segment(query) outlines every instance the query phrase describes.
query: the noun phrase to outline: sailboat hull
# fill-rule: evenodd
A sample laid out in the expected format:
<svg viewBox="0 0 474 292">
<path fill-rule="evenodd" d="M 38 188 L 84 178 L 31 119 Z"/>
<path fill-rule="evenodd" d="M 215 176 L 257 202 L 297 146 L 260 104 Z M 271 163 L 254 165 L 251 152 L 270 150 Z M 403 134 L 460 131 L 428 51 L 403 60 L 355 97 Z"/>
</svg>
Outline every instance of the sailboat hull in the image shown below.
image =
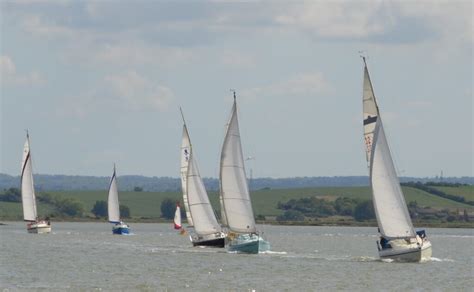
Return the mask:
<svg viewBox="0 0 474 292">
<path fill-rule="evenodd" d="M 217 247 L 221 248 L 225 247 L 225 240 L 226 234 L 224 233 L 219 233 L 204 235 L 198 235 L 194 233 L 190 238 L 191 242 L 192 242 L 193 246 L 202 246 Z"/>
<path fill-rule="evenodd" d="M 207 246 L 211 247 L 224 248 L 225 246 L 225 238 L 219 238 L 217 239 L 206 240 L 198 241 L 194 241 L 192 242 L 193 246 Z"/>
<path fill-rule="evenodd" d="M 113 226 L 112 230 L 113 234 L 120 235 L 124 235 L 129 234 L 129 229 L 128 225 L 124 224 L 120 224 Z"/>
<path fill-rule="evenodd" d="M 417 262 L 429 260 L 431 258 L 432 252 L 431 244 L 428 240 L 424 240 L 420 246 L 416 241 L 415 243 L 405 244 L 398 242 L 389 242 L 394 247 L 390 248 L 382 249 L 378 252 L 381 259 L 389 259 L 400 262 Z"/>
<path fill-rule="evenodd" d="M 250 234 L 244 234 L 236 236 L 237 237 L 228 241 L 228 252 L 246 253 L 251 254 L 256 254 L 270 250 L 270 246 L 269 242 L 264 240 L 263 238 L 258 235 L 254 234 L 248 235 Z"/>
<path fill-rule="evenodd" d="M 28 233 L 41 234 L 47 233 L 51 233 L 51 225 L 49 224 L 45 221 L 40 221 L 38 222 L 34 222 L 27 225 L 27 229 Z"/>
</svg>

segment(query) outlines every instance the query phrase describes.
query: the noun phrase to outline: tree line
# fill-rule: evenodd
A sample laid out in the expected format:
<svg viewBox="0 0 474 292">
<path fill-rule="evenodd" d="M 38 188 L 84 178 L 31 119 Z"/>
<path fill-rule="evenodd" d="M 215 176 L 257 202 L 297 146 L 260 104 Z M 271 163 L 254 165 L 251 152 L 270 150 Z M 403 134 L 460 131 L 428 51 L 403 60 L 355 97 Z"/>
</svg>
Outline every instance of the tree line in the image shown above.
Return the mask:
<svg viewBox="0 0 474 292">
<path fill-rule="evenodd" d="M 371 200 L 366 200 L 354 199 L 346 197 L 338 197 L 336 200 L 332 201 L 321 198 L 313 197 L 308 198 L 292 199 L 285 203 L 279 202 L 277 208 L 285 211 L 283 214 L 277 217 L 277 221 L 303 221 L 305 217 L 314 218 L 322 218 L 336 215 L 345 216 L 351 216 L 358 221 L 370 220 L 375 218 L 375 214 L 372 202 Z"/>
<path fill-rule="evenodd" d="M 419 182 L 411 182 L 403 183 L 400 185 L 416 188 L 437 196 L 458 202 L 468 204 L 472 206 L 474 206 L 474 201 L 470 201 L 465 199 L 464 197 L 450 194 L 448 194 L 438 189 L 431 187 L 434 186 L 441 186 L 456 187 L 465 186 L 465 184 L 461 184 L 441 183 L 430 182 L 424 183 L 417 181 Z"/>
</svg>

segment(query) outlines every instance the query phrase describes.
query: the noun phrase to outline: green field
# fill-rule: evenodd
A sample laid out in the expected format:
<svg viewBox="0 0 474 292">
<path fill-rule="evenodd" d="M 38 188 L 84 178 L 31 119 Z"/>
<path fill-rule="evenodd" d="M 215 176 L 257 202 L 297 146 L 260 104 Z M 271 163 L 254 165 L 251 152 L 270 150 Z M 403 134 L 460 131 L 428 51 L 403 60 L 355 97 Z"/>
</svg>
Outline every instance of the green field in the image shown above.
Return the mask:
<svg viewBox="0 0 474 292">
<path fill-rule="evenodd" d="M 431 187 L 437 189 L 444 192 L 448 194 L 464 197 L 466 201 L 474 201 L 474 186 L 469 186 L 449 187 L 440 187 L 442 186 Z"/>
<path fill-rule="evenodd" d="M 286 202 L 291 199 L 296 199 L 315 196 L 330 200 L 334 200 L 338 197 L 348 197 L 356 199 L 371 199 L 371 192 L 369 187 L 321 187 L 317 188 L 285 189 L 267 189 L 255 191 L 251 193 L 253 207 L 255 215 L 274 216 L 280 215 L 284 212 L 276 207 L 279 202 Z M 180 192 L 120 192 L 119 197 L 120 203 L 129 207 L 133 218 L 140 219 L 157 219 L 161 216 L 160 205 L 162 200 L 166 198 L 170 198 L 177 201 L 182 199 Z M 407 187 L 402 187 L 406 198 L 406 202 L 416 201 L 420 207 L 430 207 L 438 209 L 466 209 L 470 212 L 474 211 L 472 206 L 436 196 L 415 188 Z M 47 192 L 52 195 L 56 195 L 66 198 L 72 198 L 76 199 L 82 203 L 87 216 L 93 216 L 90 212 L 96 201 L 102 200 L 106 201 L 107 197 L 107 191 L 73 191 Z M 17 219 L 21 219 L 21 203 L 14 203 L 0 202 L 0 218 Z M 472 196 L 472 187 L 448 188 L 444 191 L 454 194 Z M 220 208 L 217 192 L 209 192 L 211 203 L 218 212 Z M 39 204 L 39 214 L 43 216 L 52 212 L 52 207 L 44 204 Z M 458 193 L 454 193 L 451 189 L 458 191 Z"/>
<path fill-rule="evenodd" d="M 0 202 L 0 218 L 7 218 L 11 220 L 15 220 L 22 221 L 23 219 L 22 207 L 21 203 L 7 202 Z M 52 213 L 53 212 L 53 208 L 49 205 L 43 204 L 38 204 L 38 214 L 41 216 Z"/>
</svg>

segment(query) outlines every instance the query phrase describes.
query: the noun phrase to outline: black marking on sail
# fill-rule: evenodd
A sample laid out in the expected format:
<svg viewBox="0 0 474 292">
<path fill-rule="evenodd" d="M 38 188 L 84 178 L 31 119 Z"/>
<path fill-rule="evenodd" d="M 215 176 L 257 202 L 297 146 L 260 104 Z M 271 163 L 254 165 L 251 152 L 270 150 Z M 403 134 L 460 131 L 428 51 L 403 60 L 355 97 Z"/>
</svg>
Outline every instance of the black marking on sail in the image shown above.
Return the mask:
<svg viewBox="0 0 474 292">
<path fill-rule="evenodd" d="M 363 124 L 366 125 L 373 123 L 377 121 L 377 116 L 371 117 L 372 116 L 368 116 L 368 118 L 363 121 Z"/>
<path fill-rule="evenodd" d="M 29 159 L 30 159 L 30 151 L 28 151 L 28 153 L 26 157 L 25 162 L 22 169 L 21 178 L 23 178 L 23 175 L 27 164 Z"/>
</svg>

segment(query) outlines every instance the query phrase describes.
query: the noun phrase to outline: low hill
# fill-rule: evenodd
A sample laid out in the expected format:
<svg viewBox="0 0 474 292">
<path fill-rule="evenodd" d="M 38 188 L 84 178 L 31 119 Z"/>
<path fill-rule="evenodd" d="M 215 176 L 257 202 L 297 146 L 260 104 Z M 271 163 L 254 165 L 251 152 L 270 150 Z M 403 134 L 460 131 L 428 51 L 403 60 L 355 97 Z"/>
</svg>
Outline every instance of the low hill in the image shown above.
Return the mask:
<svg viewBox="0 0 474 292">
<path fill-rule="evenodd" d="M 369 185 L 369 180 L 367 176 L 336 176 L 332 177 L 301 177 L 279 178 L 252 178 L 249 184 L 251 190 L 257 190 L 266 188 L 277 189 L 288 189 L 322 187 L 346 187 L 365 186 Z M 108 188 L 110 177 L 55 175 L 38 174 L 34 175 L 36 191 L 83 191 L 104 190 Z M 180 178 L 166 177 L 148 177 L 136 175 L 119 175 L 119 187 L 120 191 L 132 191 L 137 187 L 148 192 L 181 191 Z M 5 174 L 0 174 L 0 190 L 11 188 L 18 188 L 20 184 L 20 180 L 18 176 L 13 176 Z M 451 183 L 474 184 L 474 177 L 453 177 L 449 178 L 443 178 L 443 182 Z M 219 181 L 215 178 L 203 178 L 207 190 L 218 190 L 219 186 Z M 401 177 L 400 182 L 418 182 L 439 181 L 439 178 L 429 178 Z"/>
<path fill-rule="evenodd" d="M 284 211 L 277 208 L 279 202 L 284 203 L 291 199 L 297 199 L 311 197 L 315 196 L 329 200 L 334 200 L 340 197 L 347 197 L 355 199 L 371 199 L 371 192 L 369 187 L 321 187 L 317 188 L 278 189 L 274 190 L 269 188 L 252 192 L 251 196 L 254 210 L 255 216 L 276 216 L 281 215 Z M 129 207 L 133 218 L 138 219 L 151 219 L 156 220 L 160 218 L 160 206 L 163 199 L 168 198 L 178 201 L 182 201 L 181 192 L 120 192 L 120 203 Z M 430 194 L 418 189 L 410 187 L 403 187 L 404 192 L 407 204 L 411 202 L 416 202 L 421 208 L 430 207 L 435 209 L 466 210 L 469 212 L 474 212 L 474 207 L 469 205 L 457 202 Z M 48 192 L 50 195 L 59 196 L 65 199 L 70 198 L 75 199 L 81 203 L 88 214 L 84 215 L 91 216 L 90 211 L 97 200 L 98 201 L 107 199 L 107 191 L 59 191 L 57 192 Z M 22 216 L 20 203 L 0 202 L 0 218 L 14 220 L 21 220 Z M 209 196 L 212 204 L 218 213 L 220 208 L 217 192 L 209 192 Z M 44 216 L 52 212 L 51 206 L 39 202 L 39 213 Z"/>
</svg>

